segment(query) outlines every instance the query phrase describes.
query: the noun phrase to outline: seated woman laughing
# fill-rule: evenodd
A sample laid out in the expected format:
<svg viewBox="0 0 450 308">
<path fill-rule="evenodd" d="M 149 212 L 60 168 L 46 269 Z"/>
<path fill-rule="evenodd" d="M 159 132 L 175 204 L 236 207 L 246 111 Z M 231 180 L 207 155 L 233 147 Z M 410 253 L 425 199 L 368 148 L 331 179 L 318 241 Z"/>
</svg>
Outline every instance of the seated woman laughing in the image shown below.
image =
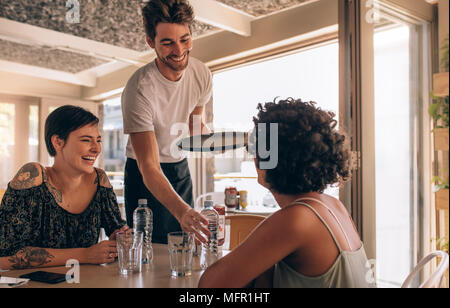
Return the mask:
<svg viewBox="0 0 450 308">
<path fill-rule="evenodd" d="M 99 264 L 113 262 L 117 254 L 115 233 L 129 229 L 121 218 L 115 194 L 104 171 L 93 166 L 102 149 L 98 125 L 99 119 L 87 110 L 74 106 L 67 105 L 54 110 L 48 117 L 45 124 L 45 140 L 48 153 L 55 158 L 52 167 L 44 167 L 37 163 L 28 163 L 23 166 L 9 184 L 0 206 L 0 269 L 17 269 L 65 265 L 67 260 L 75 259 L 82 263 Z M 100 232 L 100 228 L 104 228 L 110 240 L 98 242 Z"/>
</svg>

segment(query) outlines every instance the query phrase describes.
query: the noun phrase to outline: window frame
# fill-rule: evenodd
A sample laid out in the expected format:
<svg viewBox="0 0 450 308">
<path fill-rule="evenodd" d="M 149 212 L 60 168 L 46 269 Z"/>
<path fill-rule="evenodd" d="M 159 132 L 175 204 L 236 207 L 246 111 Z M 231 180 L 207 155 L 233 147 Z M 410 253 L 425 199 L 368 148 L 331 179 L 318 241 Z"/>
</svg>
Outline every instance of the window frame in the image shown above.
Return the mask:
<svg viewBox="0 0 450 308">
<path fill-rule="evenodd" d="M 360 1 L 339 0 L 339 12 L 341 64 L 347 70 L 340 70 L 341 106 L 343 113 L 348 115 L 343 122 L 353 140 L 352 148 L 357 154 L 359 170 L 344 192 L 351 200 L 352 216 L 365 244 L 366 253 L 370 259 L 376 259 L 376 215 L 375 184 L 375 155 L 374 88 L 374 52 L 373 39 L 375 24 L 368 22 L 366 18 L 374 9 L 385 18 L 416 26 L 418 34 L 413 39 L 421 47 L 417 52 L 411 42 L 412 57 L 419 63 L 412 75 L 416 74 L 415 84 L 419 89 L 417 93 L 413 93 L 418 103 L 417 118 L 411 118 L 410 121 L 416 121 L 416 130 L 411 139 L 414 146 L 411 152 L 411 157 L 415 164 L 411 171 L 413 182 L 412 186 L 417 190 L 411 192 L 413 214 L 411 221 L 413 235 L 412 240 L 411 264 L 415 264 L 430 248 L 430 235 L 432 210 L 430 185 L 431 181 L 431 161 L 430 120 L 428 115 L 429 95 L 431 78 L 430 65 L 433 46 L 429 39 L 432 35 L 434 18 L 431 7 L 423 2 L 412 2 L 405 3 L 399 0 L 367 1 L 365 6 Z M 361 103 L 364 96 L 364 104 Z"/>
<path fill-rule="evenodd" d="M 316 36 L 309 36 L 305 39 L 285 46 L 279 46 L 275 48 L 236 59 L 228 61 L 209 68 L 211 69 L 213 75 L 227 70 L 239 68 L 245 66 L 253 65 L 264 62 L 309 50 L 330 44 L 338 43 L 338 32 L 337 27 L 330 27 L 325 34 L 322 33 Z M 199 195 L 208 191 L 214 191 L 214 182 L 216 178 L 213 173 L 213 168 L 209 168 L 205 166 L 214 166 L 214 157 L 209 158 L 203 158 L 203 164 L 199 161 L 192 167 L 201 166 L 195 174 L 203 179 L 203 186 L 209 188 L 205 190 L 194 191 Z M 213 106 L 208 106 L 211 110 L 208 111 L 212 113 Z M 347 200 L 341 199 L 341 201 L 345 204 Z M 212 123 L 212 117 L 208 123 Z"/>
<path fill-rule="evenodd" d="M 15 152 L 13 162 L 13 170 L 18 171 L 23 164 L 30 161 L 29 154 L 29 146 L 28 141 L 30 132 L 29 123 L 30 106 L 39 106 L 40 101 L 38 98 L 23 96 L 10 95 L 0 94 L 0 102 L 15 105 L 15 115 L 14 142 Z M 38 150 L 39 154 L 41 145 L 39 141 Z M 40 118 L 38 122 L 42 122 Z"/>
</svg>

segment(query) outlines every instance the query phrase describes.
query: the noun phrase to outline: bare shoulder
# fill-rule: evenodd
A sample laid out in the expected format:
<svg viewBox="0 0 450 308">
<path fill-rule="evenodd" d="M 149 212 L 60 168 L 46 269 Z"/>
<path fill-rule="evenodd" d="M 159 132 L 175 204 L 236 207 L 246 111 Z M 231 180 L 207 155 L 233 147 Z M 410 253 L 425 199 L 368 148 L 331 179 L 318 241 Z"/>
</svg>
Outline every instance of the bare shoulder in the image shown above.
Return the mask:
<svg viewBox="0 0 450 308">
<path fill-rule="evenodd" d="M 98 174 L 98 176 L 95 181 L 95 185 L 96 184 L 99 182 L 100 186 L 108 188 L 112 188 L 112 186 L 105 171 L 102 169 L 96 169 Z"/>
<path fill-rule="evenodd" d="M 293 236 L 300 235 L 303 239 L 306 234 L 310 232 L 311 228 L 315 222 L 315 215 L 307 207 L 301 206 L 292 205 L 282 209 L 269 216 L 269 219 L 285 234 L 289 234 Z"/>
<path fill-rule="evenodd" d="M 43 182 L 43 167 L 38 163 L 33 162 L 23 165 L 10 183 L 11 188 L 18 190 L 28 189 L 34 187 L 41 185 Z"/>
<path fill-rule="evenodd" d="M 284 208 L 274 213 L 279 215 L 287 222 L 291 223 L 295 223 L 299 221 L 305 222 L 309 220 L 311 216 L 311 212 L 308 207 L 296 205 L 292 205 Z"/>
</svg>

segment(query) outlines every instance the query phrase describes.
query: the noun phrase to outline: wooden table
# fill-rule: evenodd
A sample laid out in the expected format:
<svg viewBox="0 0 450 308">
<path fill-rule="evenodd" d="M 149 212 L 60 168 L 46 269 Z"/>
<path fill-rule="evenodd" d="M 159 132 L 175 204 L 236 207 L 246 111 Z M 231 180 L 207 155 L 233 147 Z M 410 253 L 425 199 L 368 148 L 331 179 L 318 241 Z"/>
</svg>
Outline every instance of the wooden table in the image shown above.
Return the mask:
<svg viewBox="0 0 450 308">
<path fill-rule="evenodd" d="M 117 259 L 114 263 L 99 265 L 80 265 L 80 283 L 70 283 L 64 282 L 56 284 L 49 284 L 31 281 L 19 287 L 22 288 L 196 288 L 201 275 L 203 271 L 200 268 L 200 261 L 199 257 L 194 257 L 192 276 L 186 277 L 171 277 L 170 270 L 170 263 L 167 245 L 161 244 L 153 244 L 153 248 L 154 256 L 152 264 L 143 266 L 143 271 L 126 276 L 121 276 L 119 273 Z M 61 266 L 38 269 L 14 270 L 2 273 L 3 276 L 12 277 L 18 277 L 23 274 L 40 270 L 65 274 L 72 268 Z M 224 251 L 223 255 L 229 252 Z"/>
</svg>

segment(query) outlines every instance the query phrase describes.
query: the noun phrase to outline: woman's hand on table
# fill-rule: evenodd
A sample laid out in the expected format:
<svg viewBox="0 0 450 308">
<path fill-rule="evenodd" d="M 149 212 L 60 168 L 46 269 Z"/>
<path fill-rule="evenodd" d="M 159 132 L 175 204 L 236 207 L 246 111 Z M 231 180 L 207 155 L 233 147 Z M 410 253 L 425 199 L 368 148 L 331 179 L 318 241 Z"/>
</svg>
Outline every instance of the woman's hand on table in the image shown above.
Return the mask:
<svg viewBox="0 0 450 308">
<path fill-rule="evenodd" d="M 86 249 L 85 257 L 86 259 L 86 263 L 94 264 L 113 263 L 118 254 L 117 252 L 116 241 L 114 240 L 105 240 L 94 245 Z"/>
</svg>

